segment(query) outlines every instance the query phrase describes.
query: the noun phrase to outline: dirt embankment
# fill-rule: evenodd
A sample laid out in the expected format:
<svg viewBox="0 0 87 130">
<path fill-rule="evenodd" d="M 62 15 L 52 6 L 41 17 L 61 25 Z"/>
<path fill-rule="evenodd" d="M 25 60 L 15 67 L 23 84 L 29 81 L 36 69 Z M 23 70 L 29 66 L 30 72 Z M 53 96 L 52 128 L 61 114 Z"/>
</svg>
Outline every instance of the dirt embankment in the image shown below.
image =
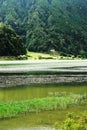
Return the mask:
<svg viewBox="0 0 87 130">
<path fill-rule="evenodd" d="M 76 74 L 70 74 L 54 75 L 15 75 L 17 74 L 11 75 L 2 75 L 4 74 L 0 75 L 0 87 L 6 87 L 19 86 L 23 85 L 38 84 L 47 84 L 62 83 L 76 83 L 87 82 L 87 75 L 85 74 L 78 74 L 80 75 Z"/>
</svg>

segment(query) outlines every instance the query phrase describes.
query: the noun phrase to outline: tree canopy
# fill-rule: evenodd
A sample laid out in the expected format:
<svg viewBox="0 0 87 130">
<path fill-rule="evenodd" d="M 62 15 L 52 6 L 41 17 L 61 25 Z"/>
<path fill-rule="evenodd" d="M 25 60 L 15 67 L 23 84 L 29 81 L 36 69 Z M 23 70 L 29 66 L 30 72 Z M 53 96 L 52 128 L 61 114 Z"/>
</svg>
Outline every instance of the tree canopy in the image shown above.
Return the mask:
<svg viewBox="0 0 87 130">
<path fill-rule="evenodd" d="M 15 56 L 22 55 L 26 53 L 26 50 L 23 44 L 23 42 L 20 36 L 16 34 L 14 30 L 12 28 L 1 23 L 0 24 L 0 56 Z"/>
<path fill-rule="evenodd" d="M 0 21 L 4 23 L 12 26 L 16 32 L 16 33 L 22 37 L 26 47 L 28 50 L 42 52 L 48 52 L 52 49 L 54 49 L 61 55 L 73 55 L 77 56 L 80 55 L 83 57 L 87 57 L 87 9 L 87 0 L 5 0 L 1 0 L 0 3 Z"/>
</svg>

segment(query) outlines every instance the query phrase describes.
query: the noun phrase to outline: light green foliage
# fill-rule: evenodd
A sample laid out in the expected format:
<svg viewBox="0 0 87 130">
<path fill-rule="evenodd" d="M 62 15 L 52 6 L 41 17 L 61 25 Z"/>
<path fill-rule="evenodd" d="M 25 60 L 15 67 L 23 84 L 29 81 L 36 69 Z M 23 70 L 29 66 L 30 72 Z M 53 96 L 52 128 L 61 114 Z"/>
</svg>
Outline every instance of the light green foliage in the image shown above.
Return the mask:
<svg viewBox="0 0 87 130">
<path fill-rule="evenodd" d="M 59 123 L 55 123 L 55 130 L 60 130 L 61 127 L 61 130 L 87 130 L 87 113 L 83 113 L 82 115 L 78 116 L 75 115 L 71 113 L 70 112 L 67 116 L 66 120 L 63 122 L 61 126 L 59 125 L 57 124 Z"/>
</svg>

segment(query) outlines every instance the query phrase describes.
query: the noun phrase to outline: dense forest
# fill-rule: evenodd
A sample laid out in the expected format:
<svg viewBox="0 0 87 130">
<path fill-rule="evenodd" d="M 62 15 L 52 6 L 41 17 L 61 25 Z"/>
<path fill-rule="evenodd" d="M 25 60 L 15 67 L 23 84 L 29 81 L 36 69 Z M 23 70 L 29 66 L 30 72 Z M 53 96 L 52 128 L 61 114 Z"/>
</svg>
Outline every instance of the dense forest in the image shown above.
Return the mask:
<svg viewBox="0 0 87 130">
<path fill-rule="evenodd" d="M 2 22 L 6 24 L 11 26 L 16 32 L 16 33 L 22 37 L 24 42 L 27 49 L 31 51 L 46 52 L 51 52 L 49 51 L 53 49 L 56 51 L 61 55 L 66 55 L 64 56 L 71 55 L 85 57 L 87 57 L 87 0 L 0 0 L 0 22 Z"/>
</svg>

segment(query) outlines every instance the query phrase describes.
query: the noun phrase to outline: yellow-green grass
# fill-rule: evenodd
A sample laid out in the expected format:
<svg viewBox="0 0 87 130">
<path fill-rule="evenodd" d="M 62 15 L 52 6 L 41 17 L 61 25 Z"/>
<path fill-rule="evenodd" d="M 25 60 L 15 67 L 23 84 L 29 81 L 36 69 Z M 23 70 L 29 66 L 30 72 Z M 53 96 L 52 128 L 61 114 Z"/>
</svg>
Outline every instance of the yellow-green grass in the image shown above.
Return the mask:
<svg viewBox="0 0 87 130">
<path fill-rule="evenodd" d="M 71 56 L 60 56 L 57 52 L 53 53 L 46 54 L 46 53 L 32 52 L 28 51 L 26 56 L 27 56 L 28 59 L 52 59 L 65 60 L 69 60 L 73 59 L 71 60 L 76 59 L 81 59 L 83 58 L 75 57 L 73 55 Z"/>
<path fill-rule="evenodd" d="M 9 118 L 17 116 L 20 114 L 28 112 L 37 112 L 51 110 L 59 110 L 66 109 L 71 106 L 72 107 L 74 105 L 87 105 L 87 95 L 67 95 L 69 96 L 64 95 L 64 97 L 62 94 L 61 96 L 53 97 L 53 96 L 51 97 L 41 98 L 29 100 L 19 101 L 4 102 L 0 102 L 0 116 L 1 120 L 3 118 Z"/>
<path fill-rule="evenodd" d="M 40 59 L 38 60 L 45 59 L 53 59 L 56 60 L 54 59 L 63 60 L 72 60 L 76 59 L 74 60 L 79 59 L 77 60 L 82 59 L 84 58 L 74 57 L 73 55 L 71 56 L 60 56 L 57 52 L 53 53 L 48 53 L 50 54 L 36 52 L 27 51 L 27 54 L 25 55 L 21 55 L 16 57 L 14 56 L 0 56 L 0 61 L 7 60 L 26 60 L 30 59 L 31 60 L 35 60 Z"/>
<path fill-rule="evenodd" d="M 54 55 L 49 54 L 36 52 L 32 52 L 28 51 L 27 54 L 28 59 L 56 59 L 57 57 L 52 56 Z"/>
</svg>

